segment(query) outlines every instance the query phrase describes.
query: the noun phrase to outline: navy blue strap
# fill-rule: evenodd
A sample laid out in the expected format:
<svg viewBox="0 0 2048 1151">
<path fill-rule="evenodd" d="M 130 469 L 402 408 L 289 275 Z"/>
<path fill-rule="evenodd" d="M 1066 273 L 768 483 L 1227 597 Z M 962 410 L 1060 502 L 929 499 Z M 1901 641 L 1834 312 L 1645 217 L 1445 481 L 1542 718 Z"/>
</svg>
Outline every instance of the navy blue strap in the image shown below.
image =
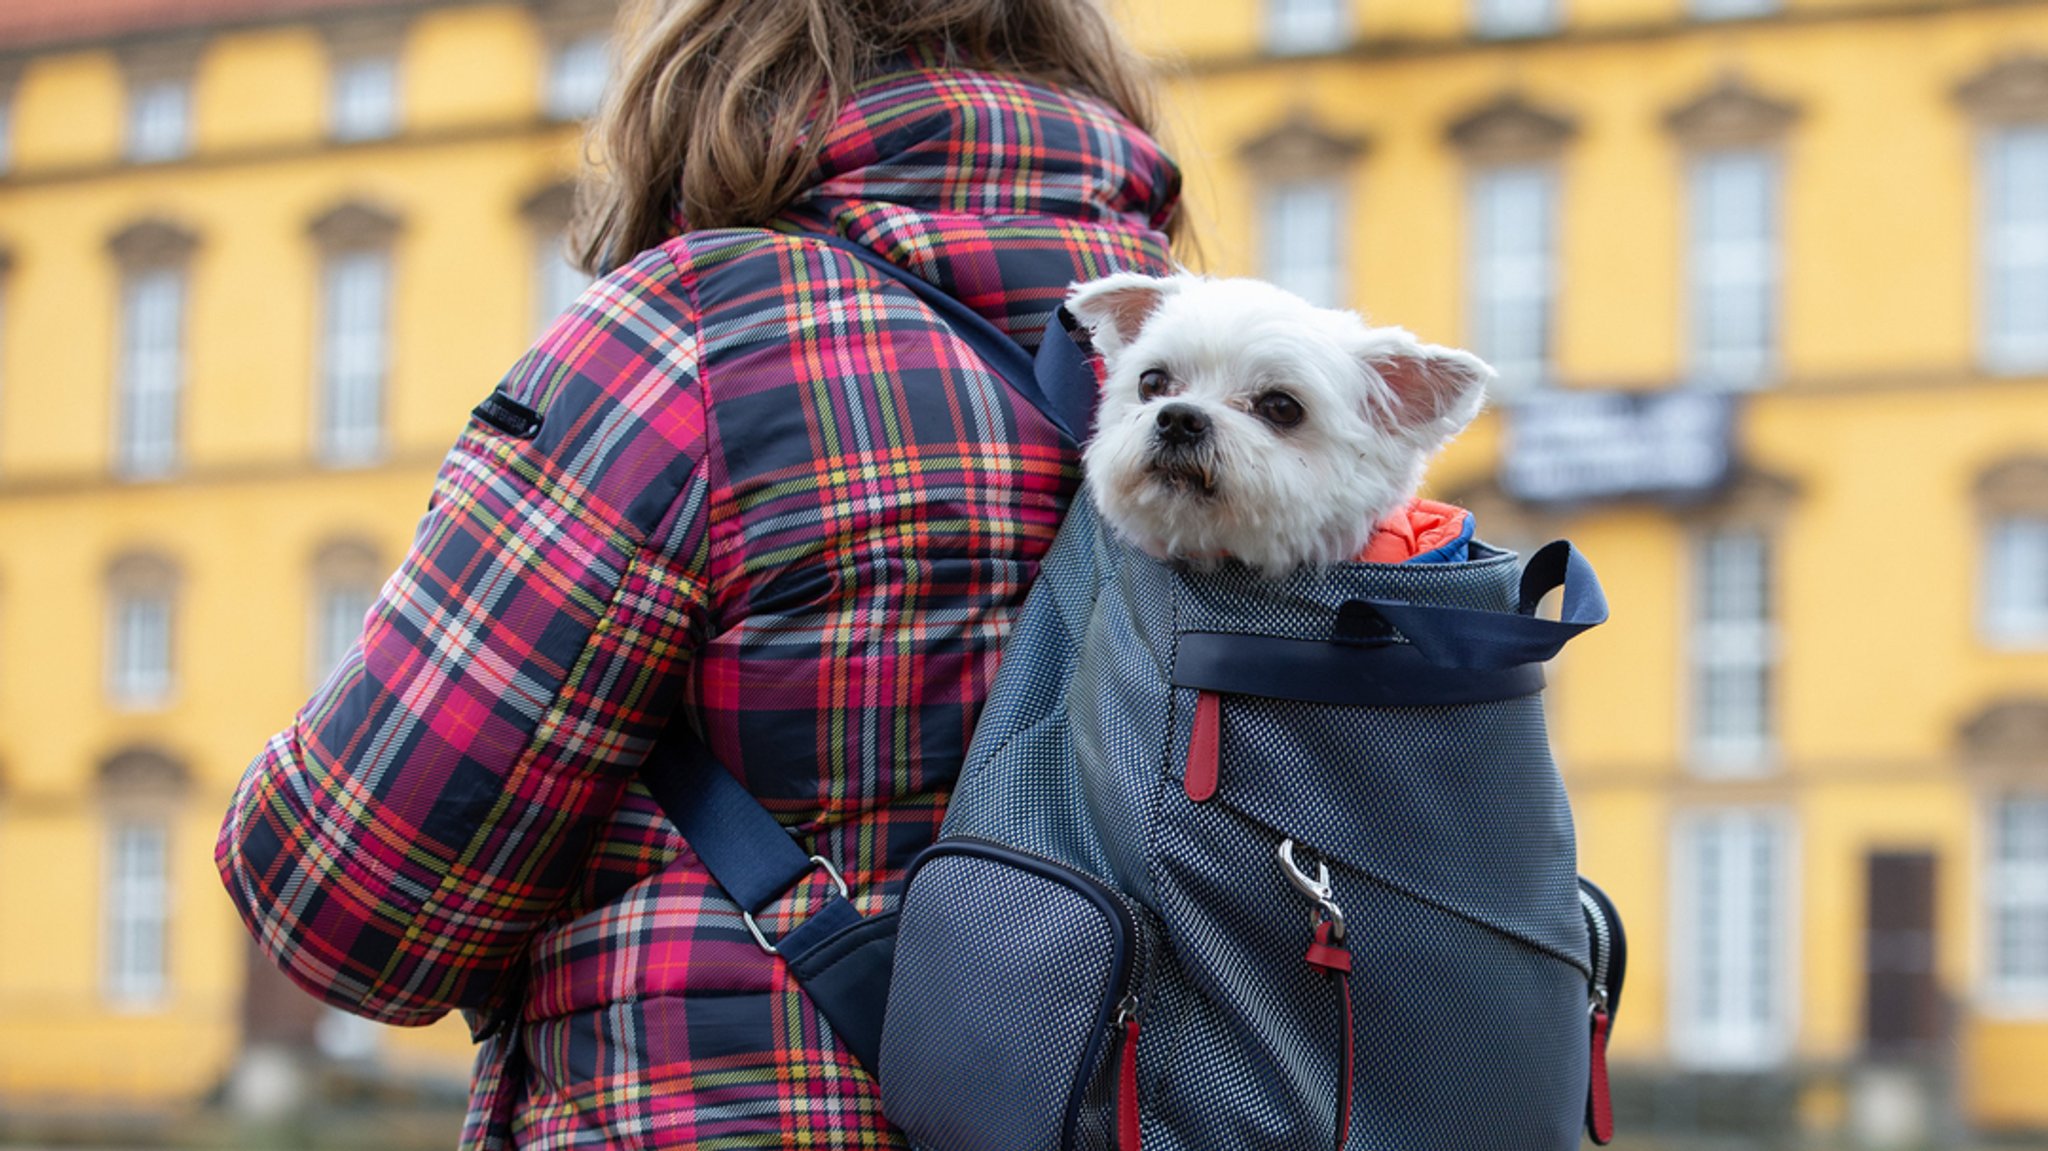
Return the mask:
<svg viewBox="0 0 2048 1151">
<path fill-rule="evenodd" d="M 986 318 L 922 277 L 841 236 L 807 232 L 801 234 L 824 243 L 859 260 L 913 292 L 1021 397 L 1054 424 L 1071 444 L 1079 445 L 1089 432 L 1096 399 L 1096 378 L 1085 354 L 1072 338 L 1063 308 L 1048 321 L 1035 358 Z"/>
<path fill-rule="evenodd" d="M 753 914 L 772 904 L 815 868 L 808 855 L 735 776 L 707 755 L 693 753 L 702 747 L 700 738 L 679 723 L 664 736 L 641 772 L 644 784 L 711 875 L 742 909 Z"/>
<path fill-rule="evenodd" d="M 1556 541 L 1539 550 L 1529 562 L 1522 576 L 1516 613 L 1482 611 L 1384 600 L 1364 600 L 1430 662 L 1442 667 L 1487 670 L 1548 661 L 1573 637 L 1608 619 L 1608 604 L 1590 563 L 1566 541 Z M 1559 586 L 1564 589 L 1559 620 L 1538 619 L 1533 613 L 1542 597 Z"/>
<path fill-rule="evenodd" d="M 1498 701 L 1536 694 L 1545 686 L 1541 665 L 1529 663 L 1493 670 L 1449 668 L 1433 663 L 1413 646 L 1389 642 L 1367 644 L 1223 633 L 1190 632 L 1179 637 L 1171 676 L 1174 686 L 1214 692 L 1330 705 L 1384 707 L 1457 705 Z"/>
</svg>

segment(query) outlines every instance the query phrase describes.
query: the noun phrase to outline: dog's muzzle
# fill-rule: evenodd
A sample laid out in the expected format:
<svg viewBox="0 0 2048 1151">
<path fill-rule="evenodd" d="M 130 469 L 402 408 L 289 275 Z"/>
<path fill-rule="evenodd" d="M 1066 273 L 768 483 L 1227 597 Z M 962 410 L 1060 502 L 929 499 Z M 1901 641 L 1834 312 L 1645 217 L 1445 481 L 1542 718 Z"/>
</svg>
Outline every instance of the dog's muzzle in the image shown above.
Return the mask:
<svg viewBox="0 0 2048 1151">
<path fill-rule="evenodd" d="M 1213 495 L 1216 487 L 1210 437 L 1210 419 L 1198 408 L 1185 402 L 1162 406 L 1156 417 L 1150 473 L 1176 490 L 1206 497 Z"/>
<path fill-rule="evenodd" d="M 1208 435 L 1210 420 L 1198 407 L 1187 404 L 1168 404 L 1160 409 L 1156 418 L 1156 438 L 1162 446 L 1185 448 L 1200 442 Z"/>
</svg>

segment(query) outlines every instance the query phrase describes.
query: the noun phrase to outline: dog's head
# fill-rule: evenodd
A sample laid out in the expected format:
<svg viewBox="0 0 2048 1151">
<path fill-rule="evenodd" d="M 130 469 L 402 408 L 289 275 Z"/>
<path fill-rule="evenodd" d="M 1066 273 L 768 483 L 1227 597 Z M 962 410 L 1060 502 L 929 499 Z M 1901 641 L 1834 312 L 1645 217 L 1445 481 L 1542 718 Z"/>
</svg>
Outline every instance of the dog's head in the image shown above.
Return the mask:
<svg viewBox="0 0 2048 1151">
<path fill-rule="evenodd" d="M 1399 327 L 1370 327 L 1354 312 L 1318 308 L 1266 282 L 1181 275 L 1164 278 L 1124 273 L 1073 287 L 1066 303 L 1104 357 L 1108 379 L 1083 461 L 1105 519 L 1123 536 L 1153 555 L 1206 563 L 1227 554 L 1272 575 L 1354 557 L 1379 522 L 1414 496 L 1429 458 L 1478 414 L 1492 369 L 1468 352 L 1422 343 Z"/>
</svg>

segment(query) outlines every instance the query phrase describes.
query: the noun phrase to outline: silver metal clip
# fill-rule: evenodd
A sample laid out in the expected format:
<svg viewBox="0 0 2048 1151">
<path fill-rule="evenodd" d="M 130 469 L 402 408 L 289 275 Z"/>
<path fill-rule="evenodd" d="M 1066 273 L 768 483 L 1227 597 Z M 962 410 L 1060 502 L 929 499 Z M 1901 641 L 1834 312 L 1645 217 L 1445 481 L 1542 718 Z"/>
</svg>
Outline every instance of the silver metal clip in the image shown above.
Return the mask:
<svg viewBox="0 0 2048 1151">
<path fill-rule="evenodd" d="M 814 855 L 809 857 L 810 861 L 822 868 L 833 884 L 841 899 L 850 899 L 849 888 L 842 876 L 830 861 L 820 856 Z M 757 945 L 766 953 L 772 955 L 779 954 L 775 946 L 769 943 L 750 912 L 742 908 L 742 918 Z"/>
<path fill-rule="evenodd" d="M 1331 925 L 1331 938 L 1333 942 L 1342 942 L 1345 931 L 1344 917 L 1340 906 L 1334 901 L 1329 868 L 1326 862 L 1317 859 L 1318 874 L 1312 880 L 1297 862 L 1294 855 L 1295 843 L 1290 837 L 1281 842 L 1277 854 L 1283 872 L 1293 887 L 1318 905 L 1310 917 L 1311 925 L 1316 927 L 1327 920 Z"/>
</svg>

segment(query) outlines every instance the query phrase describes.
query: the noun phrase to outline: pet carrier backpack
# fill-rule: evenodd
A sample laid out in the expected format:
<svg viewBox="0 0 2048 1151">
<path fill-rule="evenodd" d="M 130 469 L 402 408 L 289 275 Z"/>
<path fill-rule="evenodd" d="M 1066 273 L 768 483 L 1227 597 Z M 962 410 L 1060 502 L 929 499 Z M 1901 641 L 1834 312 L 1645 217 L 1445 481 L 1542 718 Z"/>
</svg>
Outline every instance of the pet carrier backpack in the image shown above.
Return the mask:
<svg viewBox="0 0 2048 1151">
<path fill-rule="evenodd" d="M 1625 942 L 1611 904 L 1577 875 L 1570 809 L 1549 753 L 1540 698 L 1543 662 L 1607 611 L 1590 566 L 1565 543 L 1541 550 L 1518 575 L 1514 556 L 1475 541 L 1461 563 L 1342 564 L 1268 581 L 1233 563 L 1199 572 L 1152 560 L 1113 539 L 1082 491 L 1012 631 L 939 840 L 912 864 L 897 912 L 863 919 L 840 899 L 772 945 L 852 1050 L 880 1077 L 885 1112 L 921 1151 L 1229 1151 L 1567 1151 L 1583 1126 L 1604 1143 L 1612 1131 L 1603 1055 L 1624 972 Z M 673 748 L 646 772 L 649 786 L 716 879 L 749 912 L 760 910 L 816 866 L 726 772 L 691 748 Z M 1051 326 L 1035 365 L 988 323 L 867 253 L 846 249 L 915 289 L 1023 395 L 1070 430 L 1086 428 L 1094 378 L 1065 334 Z M 1537 619 L 1535 602 L 1562 585 L 1560 619 Z"/>
</svg>

